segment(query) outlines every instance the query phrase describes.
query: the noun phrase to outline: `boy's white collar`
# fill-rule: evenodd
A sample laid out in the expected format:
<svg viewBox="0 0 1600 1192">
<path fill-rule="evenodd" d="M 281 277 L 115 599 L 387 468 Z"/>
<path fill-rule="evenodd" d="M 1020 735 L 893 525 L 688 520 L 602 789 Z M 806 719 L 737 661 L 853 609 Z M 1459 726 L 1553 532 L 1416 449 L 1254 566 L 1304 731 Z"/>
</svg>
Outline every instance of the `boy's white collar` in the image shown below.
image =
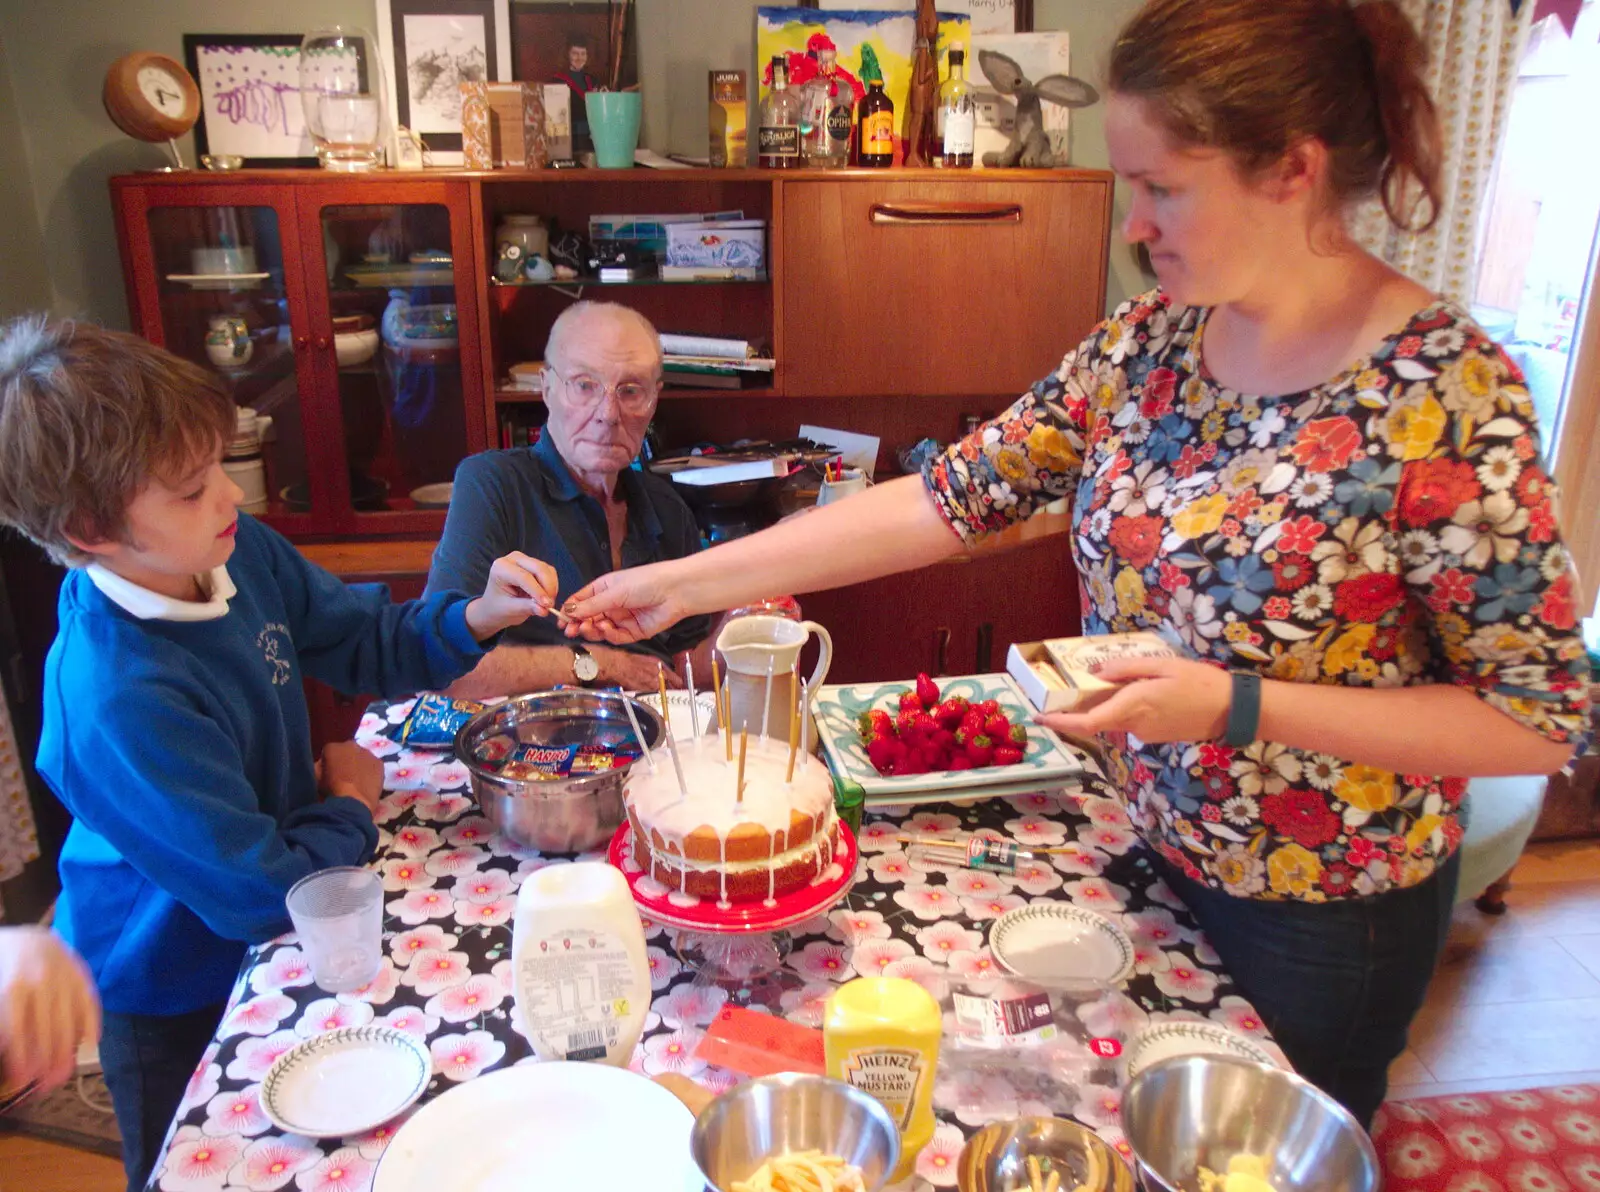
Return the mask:
<svg viewBox="0 0 1600 1192">
<path fill-rule="evenodd" d="M 228 613 L 228 602 L 237 591 L 224 565 L 196 578 L 209 600 L 202 602 L 177 600 L 136 584 L 96 562 L 88 565 L 85 569 L 91 581 L 104 596 L 133 616 L 142 620 L 157 620 L 192 622 L 220 619 Z"/>
</svg>

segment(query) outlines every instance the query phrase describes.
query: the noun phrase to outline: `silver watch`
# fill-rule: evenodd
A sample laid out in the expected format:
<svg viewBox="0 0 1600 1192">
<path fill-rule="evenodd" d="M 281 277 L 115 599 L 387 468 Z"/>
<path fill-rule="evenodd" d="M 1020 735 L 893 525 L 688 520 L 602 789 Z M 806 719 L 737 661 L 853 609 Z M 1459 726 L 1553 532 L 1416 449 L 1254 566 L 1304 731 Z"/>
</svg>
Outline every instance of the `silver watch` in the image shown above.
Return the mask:
<svg viewBox="0 0 1600 1192">
<path fill-rule="evenodd" d="M 584 686 L 594 682 L 599 677 L 599 664 L 592 654 L 584 647 L 580 645 L 572 646 L 573 652 L 572 672 L 576 681 Z"/>
</svg>

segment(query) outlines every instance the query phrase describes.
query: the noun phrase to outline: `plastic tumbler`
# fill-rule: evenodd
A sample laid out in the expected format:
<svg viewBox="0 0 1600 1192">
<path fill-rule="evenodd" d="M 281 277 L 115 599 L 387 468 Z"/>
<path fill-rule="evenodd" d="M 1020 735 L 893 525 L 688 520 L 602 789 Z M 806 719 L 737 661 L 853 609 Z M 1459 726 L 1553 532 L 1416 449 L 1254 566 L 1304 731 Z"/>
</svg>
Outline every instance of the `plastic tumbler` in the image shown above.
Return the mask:
<svg viewBox="0 0 1600 1192">
<path fill-rule="evenodd" d="M 584 98 L 598 168 L 631 168 L 634 164 L 634 153 L 638 144 L 641 115 L 641 97 L 639 92 L 589 92 Z"/>
<path fill-rule="evenodd" d="M 287 908 L 310 963 L 315 983 L 326 991 L 336 993 L 358 989 L 376 978 L 382 962 L 382 879 L 373 871 L 358 867 L 334 867 L 301 878 L 286 895 Z"/>
</svg>

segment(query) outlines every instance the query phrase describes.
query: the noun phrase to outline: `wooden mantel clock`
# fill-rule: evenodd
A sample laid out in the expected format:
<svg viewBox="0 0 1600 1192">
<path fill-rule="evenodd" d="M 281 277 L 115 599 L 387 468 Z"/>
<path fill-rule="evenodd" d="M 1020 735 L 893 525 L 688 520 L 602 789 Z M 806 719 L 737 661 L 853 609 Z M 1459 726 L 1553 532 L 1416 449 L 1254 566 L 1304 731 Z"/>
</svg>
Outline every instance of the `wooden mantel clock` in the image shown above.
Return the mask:
<svg viewBox="0 0 1600 1192">
<path fill-rule="evenodd" d="M 116 60 L 107 71 L 103 91 L 103 103 L 110 118 L 127 135 L 142 141 L 166 144 L 177 169 L 186 169 L 176 144 L 176 138 L 188 132 L 198 120 L 201 110 L 200 93 L 194 80 L 184 66 L 167 56 L 147 51 L 136 51 Z"/>
</svg>

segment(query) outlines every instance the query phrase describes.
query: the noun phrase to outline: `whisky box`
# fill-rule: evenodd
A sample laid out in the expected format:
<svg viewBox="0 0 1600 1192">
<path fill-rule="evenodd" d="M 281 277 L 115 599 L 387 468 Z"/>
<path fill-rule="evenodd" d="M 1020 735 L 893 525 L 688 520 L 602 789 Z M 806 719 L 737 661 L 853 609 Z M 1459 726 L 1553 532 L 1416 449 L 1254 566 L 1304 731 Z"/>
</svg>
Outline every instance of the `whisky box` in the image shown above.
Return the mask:
<svg viewBox="0 0 1600 1192">
<path fill-rule="evenodd" d="M 744 167 L 747 162 L 747 109 L 746 72 L 734 70 L 709 71 L 709 160 L 712 167 Z"/>
<path fill-rule="evenodd" d="M 467 169 L 492 169 L 494 165 L 493 138 L 491 128 L 491 114 L 487 83 L 479 81 L 460 82 L 463 163 Z"/>
<path fill-rule="evenodd" d="M 490 114 L 490 134 L 494 166 L 532 169 L 541 168 L 548 164 L 545 141 L 544 93 L 541 87 L 520 82 L 479 84 L 486 88 Z"/>
<path fill-rule="evenodd" d="M 1182 652 L 1153 632 L 1130 633 L 1054 639 L 1038 642 L 1014 643 L 1008 652 L 1007 670 L 1038 710 L 1050 712 L 1061 711 L 1082 712 L 1106 700 L 1120 686 L 1098 677 L 1105 664 L 1113 659 L 1181 657 Z"/>
</svg>

